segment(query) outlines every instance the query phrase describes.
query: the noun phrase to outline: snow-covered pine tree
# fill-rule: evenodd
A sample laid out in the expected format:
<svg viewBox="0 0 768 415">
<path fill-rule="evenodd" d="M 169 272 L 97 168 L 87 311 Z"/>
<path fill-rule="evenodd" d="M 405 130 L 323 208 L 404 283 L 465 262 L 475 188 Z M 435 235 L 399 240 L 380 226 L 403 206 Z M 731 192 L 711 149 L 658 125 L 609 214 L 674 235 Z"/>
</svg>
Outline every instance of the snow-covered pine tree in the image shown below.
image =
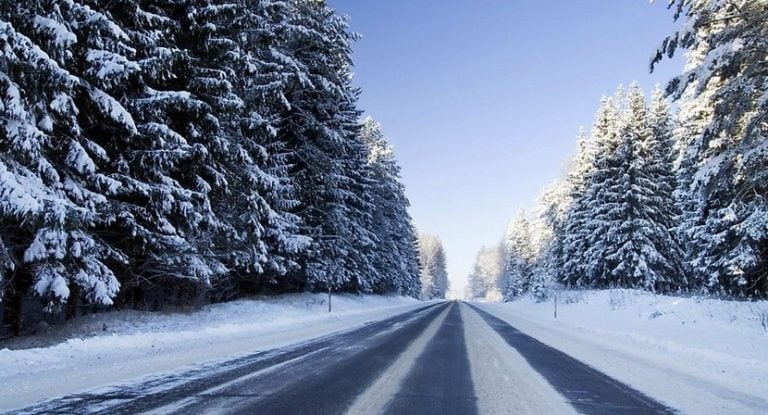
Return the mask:
<svg viewBox="0 0 768 415">
<path fill-rule="evenodd" d="M 210 227 L 198 233 L 192 241 L 197 251 L 220 264 L 221 273 L 241 275 L 263 272 L 262 263 L 267 261 L 262 227 L 258 217 L 269 209 L 259 192 L 245 184 L 255 182 L 260 172 L 258 165 L 242 146 L 244 140 L 239 127 L 240 116 L 246 108 L 243 100 L 234 92 L 236 79 L 240 76 L 242 52 L 237 41 L 238 31 L 232 20 L 241 13 L 237 5 L 230 2 L 201 0 L 178 4 L 158 5 L 175 22 L 174 45 L 188 55 L 177 74 L 176 81 L 179 89 L 190 92 L 190 97 L 200 102 L 200 113 L 196 115 L 194 130 L 190 140 L 205 148 L 205 154 L 193 168 L 195 189 L 208 197 L 215 220 Z M 234 294 L 236 286 L 228 276 L 213 279 L 214 295 L 227 297 Z M 237 198 L 242 197 L 253 203 L 243 206 Z M 248 218 L 241 221 L 243 213 Z"/>
<path fill-rule="evenodd" d="M 400 168 L 395 159 L 392 146 L 382 132 L 380 124 L 369 117 L 363 120 L 361 136 L 367 146 L 372 185 L 369 196 L 371 205 L 374 206 L 373 219 L 373 230 L 380 242 L 374 247 L 372 260 L 380 280 L 373 282 L 375 292 L 397 292 L 402 294 L 419 296 L 421 291 L 419 276 L 418 252 L 413 243 L 415 232 L 410 215 L 407 210 L 409 203 L 405 196 L 404 187 L 400 180 Z"/>
<path fill-rule="evenodd" d="M 9 326 L 16 335 L 21 328 L 21 317 L 22 296 L 28 292 L 34 283 L 36 263 L 25 262 L 25 253 L 37 236 L 46 234 L 46 226 L 57 225 L 75 215 L 77 207 L 60 190 L 61 177 L 54 166 L 53 154 L 49 154 L 50 137 L 42 127 L 48 130 L 52 129 L 52 117 L 44 118 L 57 93 L 67 94 L 72 88 L 72 80 L 64 70 L 27 36 L 17 30 L 12 21 L 15 11 L 10 3 L 3 3 L 0 7 L 0 46 L 3 52 L 0 58 L 0 158 L 0 243 L 2 261 L 0 272 L 0 285 L 5 312 L 3 324 Z M 52 247 L 57 254 L 50 259 L 48 267 L 63 268 L 57 263 L 68 259 L 66 247 Z M 68 295 L 67 280 L 62 277 L 56 279 L 56 293 Z M 35 74 L 35 80 L 23 76 L 30 72 Z M 20 11 L 30 15 L 32 11 L 22 7 Z M 61 213 L 46 217 L 46 211 Z"/>
<path fill-rule="evenodd" d="M 275 28 L 270 50 L 272 57 L 269 61 L 274 74 L 280 74 L 279 87 L 273 91 L 283 104 L 272 125 L 277 133 L 275 138 L 283 147 L 300 204 L 294 211 L 302 221 L 301 232 L 314 240 L 306 254 L 299 257 L 302 270 L 296 281 L 299 288 L 344 289 L 355 291 L 371 291 L 370 277 L 375 279 L 376 271 L 370 260 L 377 237 L 371 232 L 372 208 L 366 198 L 368 170 L 366 148 L 359 136 L 359 112 L 356 108 L 358 92 L 351 87 L 351 43 L 357 36 L 349 32 L 346 19 L 337 15 L 321 1 L 275 2 L 275 13 L 281 13 L 285 23 Z"/>
<path fill-rule="evenodd" d="M 412 248 L 407 250 L 411 253 L 412 257 L 403 260 L 408 269 L 416 268 L 418 277 L 417 281 L 413 281 L 407 288 L 405 295 L 416 298 L 420 298 L 424 290 L 421 284 L 421 272 L 422 266 L 420 262 L 419 242 L 417 229 L 414 223 L 411 221 L 409 228 L 409 235 L 403 237 Z M 448 291 L 449 287 L 449 283 L 446 270 L 444 284 L 445 288 L 444 291 Z"/>
<path fill-rule="evenodd" d="M 615 255 L 620 246 L 619 240 L 626 240 L 628 232 L 629 194 L 632 183 L 630 168 L 633 155 L 631 141 L 623 139 L 623 122 L 613 103 L 624 104 L 624 91 L 619 88 L 614 101 L 609 101 L 599 110 L 593 137 L 595 148 L 595 169 L 590 176 L 586 197 L 588 209 L 585 216 L 587 220 L 583 228 L 589 232 L 589 236 L 586 240 L 585 285 L 602 288 L 617 285 L 618 281 L 613 278 L 612 271 L 621 259 Z"/>
<path fill-rule="evenodd" d="M 505 275 L 505 249 L 504 240 L 500 242 L 488 247 L 483 246 L 479 251 L 472 269 L 468 277 L 468 287 L 469 293 L 472 298 L 482 298 L 494 302 L 500 302 L 504 300 Z"/>
<path fill-rule="evenodd" d="M 530 227 L 526 212 L 522 210 L 517 213 L 508 226 L 503 246 L 503 275 L 501 279 L 500 289 L 503 295 L 504 301 L 509 301 L 525 293 L 530 287 L 530 281 L 532 273 L 532 263 L 534 255 L 531 238 Z"/>
<path fill-rule="evenodd" d="M 268 252 L 267 275 L 280 275 L 279 282 L 290 284 L 290 278 L 285 277 L 299 271 L 298 260 L 304 255 L 312 240 L 308 236 L 301 234 L 300 219 L 294 212 L 299 205 L 293 179 L 289 174 L 291 169 L 286 151 L 286 142 L 278 138 L 277 123 L 286 105 L 284 96 L 289 92 L 285 88 L 293 88 L 284 80 L 303 75 L 275 49 L 275 44 L 286 31 L 288 20 L 286 13 L 293 9 L 284 3 L 259 0 L 248 0 L 243 8 L 239 10 L 236 22 L 242 63 L 235 87 L 246 104 L 240 126 L 245 139 L 242 145 L 255 161 L 263 164 L 259 178 L 258 188 L 271 210 L 260 218 L 264 228 L 264 239 Z"/>
<path fill-rule="evenodd" d="M 200 300 L 210 285 L 211 279 L 226 272 L 226 267 L 211 253 L 210 233 L 221 225 L 211 209 L 209 191 L 222 178 L 211 161 L 212 140 L 217 128 L 217 120 L 212 116 L 210 106 L 190 93 L 189 82 L 194 69 L 189 51 L 181 42 L 191 33 L 180 16 L 186 16 L 183 5 L 165 3 L 127 1 L 112 5 L 94 2 L 76 17 L 77 34 L 80 38 L 81 70 L 95 93 L 111 99 L 109 107 L 102 103 L 103 108 L 125 108 L 124 117 L 132 120 L 135 131 L 117 131 L 115 122 L 106 123 L 91 119 L 87 130 L 95 137 L 101 137 L 100 145 L 106 150 L 103 168 L 110 172 L 110 177 L 119 184 L 110 195 L 111 209 L 96 226 L 98 235 L 127 258 L 124 264 L 115 264 L 123 286 L 121 301 L 147 303 L 156 306 L 170 302 Z"/>
<path fill-rule="evenodd" d="M 346 178 L 339 182 L 343 205 L 346 212 L 344 220 L 340 224 L 339 229 L 344 229 L 347 236 L 345 243 L 348 255 L 346 267 L 349 276 L 343 289 L 354 292 L 373 292 L 373 281 L 385 279 L 374 264 L 377 257 L 376 247 L 380 244 L 380 238 L 375 232 L 374 214 L 376 207 L 373 203 L 374 182 L 371 171 L 372 165 L 368 165 L 368 150 L 360 135 L 360 122 L 361 111 L 357 109 L 356 103 L 359 92 L 351 87 L 351 73 L 345 78 L 345 89 L 353 94 L 354 100 L 346 101 L 340 114 L 342 135 L 343 153 L 337 160 L 337 173 Z"/>
<path fill-rule="evenodd" d="M 680 120 L 693 136 L 683 138 L 685 159 L 680 164 L 694 174 L 687 192 L 694 201 L 688 206 L 701 206 L 697 209 L 685 209 L 685 220 L 690 229 L 686 246 L 691 251 L 693 276 L 711 289 L 742 296 L 768 296 L 768 262 L 766 254 L 768 235 L 768 202 L 768 178 L 765 167 L 768 157 L 766 142 L 768 120 L 768 86 L 765 60 L 768 55 L 768 2 L 756 1 L 675 0 L 669 4 L 676 8 L 675 18 L 687 17 L 684 29 L 667 38 L 652 61 L 652 66 L 666 55 L 671 56 L 679 49 L 688 49 L 686 71 L 670 83 L 668 90 L 675 98 L 686 98 L 681 104 L 681 114 L 694 115 L 684 107 L 692 105 L 705 108 L 695 116 Z"/>
<path fill-rule="evenodd" d="M 419 256 L 419 260 L 421 267 L 420 280 L 421 284 L 421 298 L 427 300 L 437 298 L 444 298 L 449 288 L 445 250 L 439 238 L 433 235 L 421 233 L 418 240 Z"/>
<path fill-rule="evenodd" d="M 297 257 L 309 245 L 309 238 L 299 234 L 299 217 L 290 211 L 298 207 L 281 142 L 276 139 L 277 129 L 272 125 L 284 103 L 274 100 L 275 94 L 282 94 L 283 84 L 274 80 L 284 74 L 276 74 L 274 61 L 282 63 L 273 50 L 274 35 L 295 11 L 286 5 L 251 1 L 241 4 L 203 1 L 189 4 L 188 13 L 179 17 L 189 32 L 184 38 L 193 62 L 187 88 L 210 107 L 214 126 L 206 145 L 209 150 L 209 162 L 213 167 L 205 170 L 204 182 L 211 183 L 209 196 L 212 208 L 220 224 L 212 234 L 210 252 L 230 269 L 228 278 L 219 280 L 217 294 L 227 296 L 277 285 L 277 290 L 286 289 L 285 274 L 298 271 Z"/>
<path fill-rule="evenodd" d="M 586 262 L 586 243 L 589 233 L 585 225 L 589 219 L 587 215 L 588 203 L 585 197 L 587 186 L 587 182 L 594 167 L 594 154 L 592 142 L 582 128 L 579 132 L 577 143 L 578 148 L 565 182 L 568 200 L 561 225 L 561 239 L 558 243 L 559 247 L 552 253 L 556 256 L 551 260 L 561 272 L 559 279 L 569 286 L 578 286 L 584 278 Z M 552 212 L 549 216 L 554 220 L 557 216 L 557 212 Z"/>
<path fill-rule="evenodd" d="M 659 261 L 658 255 L 645 234 L 653 224 L 642 216 L 642 204 L 650 202 L 653 198 L 653 192 L 651 178 L 644 175 L 642 170 L 651 150 L 644 145 L 652 141 L 652 134 L 647 122 L 647 107 L 643 93 L 636 84 L 632 84 L 627 94 L 619 130 L 619 145 L 615 154 L 617 163 L 608 182 L 609 197 L 605 200 L 607 206 L 603 231 L 606 238 L 602 241 L 605 251 L 596 254 L 605 259 L 610 275 L 610 285 L 625 287 L 643 287 L 648 288 L 644 281 L 651 270 L 643 253 L 653 254 L 655 261 Z M 658 275 L 654 274 L 651 279 L 658 280 Z"/>
<path fill-rule="evenodd" d="M 543 300 L 548 297 L 551 289 L 562 280 L 564 259 L 563 255 L 564 229 L 568 219 L 567 214 L 571 201 L 569 184 L 567 180 L 558 180 L 547 187 L 537 201 L 536 214 L 537 219 L 534 236 L 537 241 L 534 245 L 536 253 L 532 262 L 532 272 L 530 286 L 530 290 L 535 299 Z"/>
<path fill-rule="evenodd" d="M 135 128 L 130 117 L 115 100 L 94 89 L 74 71 L 78 62 L 78 38 L 74 31 L 76 17 L 90 10 L 72 1 L 59 2 L 28 2 L 0 5 L 0 18 L 3 54 L 0 58 L 0 82 L 3 92 L 3 119 L 0 166 L 2 170 L 0 210 L 4 217 L 2 222 L 6 261 L 5 272 L 12 271 L 13 277 L 2 289 L 7 300 L 5 318 L 15 332 L 19 331 L 21 298 L 29 289 L 46 300 L 49 308 L 57 308 L 66 300 L 76 301 L 82 298 L 97 304 L 110 304 L 118 289 L 117 278 L 104 261 L 119 256 L 91 232 L 108 200 L 103 195 L 116 187 L 116 183 L 97 168 L 96 162 L 105 158 L 105 151 L 87 132 L 88 117 L 100 117 L 103 122 L 117 124 L 129 131 Z"/>
<path fill-rule="evenodd" d="M 603 109 L 599 112 L 595 132 L 595 149 L 594 170 L 589 176 L 585 197 L 587 209 L 584 217 L 590 219 L 578 228 L 588 229 L 586 274 L 589 286 L 606 287 L 612 286 L 635 287 L 664 291 L 680 286 L 683 272 L 680 264 L 681 252 L 673 232 L 677 215 L 673 200 L 675 180 L 670 153 L 671 137 L 667 104 L 659 94 L 653 96 L 653 109 L 649 111 L 644 95 L 638 86 L 633 85 L 627 95 L 620 91 L 616 98 L 624 110 L 620 118 Z M 585 243 L 585 239 L 577 239 L 577 243 Z"/>
<path fill-rule="evenodd" d="M 574 161 L 574 166 L 568 176 L 568 184 L 571 202 L 567 212 L 567 219 L 564 226 L 563 259 L 563 280 L 567 286 L 588 286 L 594 284 L 592 270 L 594 266 L 588 254 L 591 244 L 591 238 L 597 223 L 597 201 L 603 190 L 601 184 L 605 177 L 606 171 L 597 169 L 605 168 L 605 159 L 611 151 L 615 141 L 618 119 L 617 109 L 612 98 L 603 98 L 598 109 L 591 136 L 588 140 L 582 132 L 579 139 L 579 150 Z"/>
<path fill-rule="evenodd" d="M 650 105 L 648 109 L 648 122 L 651 133 L 647 142 L 636 143 L 641 148 L 637 151 L 645 158 L 641 167 L 647 187 L 646 192 L 651 198 L 641 202 L 641 210 L 649 225 L 647 230 L 649 239 L 658 256 L 655 260 L 648 258 L 647 262 L 653 270 L 645 275 L 645 287 L 665 291 L 686 288 L 688 284 L 684 263 L 684 252 L 681 246 L 677 231 L 680 218 L 680 213 L 675 197 L 677 186 L 677 173 L 675 169 L 676 154 L 674 150 L 677 146 L 674 138 L 669 106 L 662 90 L 658 87 L 652 92 Z"/>
<path fill-rule="evenodd" d="M 676 173 L 676 188 L 674 192 L 674 198 L 679 214 L 675 234 L 683 251 L 684 256 L 683 267 L 687 282 L 686 289 L 707 291 L 707 278 L 694 272 L 692 267 L 696 250 L 694 244 L 696 234 L 704 229 L 700 223 L 704 206 L 700 203 L 693 185 L 699 157 L 701 140 L 696 139 L 706 133 L 706 125 L 712 117 L 712 101 L 702 97 L 694 100 L 692 96 L 695 89 L 691 88 L 683 95 L 676 117 L 676 127 L 673 132 L 676 144 L 675 151 L 676 159 L 674 165 Z"/>
<path fill-rule="evenodd" d="M 626 111 L 620 131 L 622 167 L 612 184 L 616 183 L 617 204 L 609 214 L 619 222 L 608 225 L 605 255 L 616 284 L 623 287 L 641 287 L 652 290 L 668 290 L 672 287 L 673 277 L 682 273 L 678 261 L 680 254 L 671 232 L 674 226 L 675 214 L 671 196 L 674 188 L 673 176 L 664 150 L 660 148 L 662 139 L 668 144 L 667 112 L 663 102 L 657 102 L 655 118 L 650 120 L 644 94 L 637 85 L 632 85 L 627 96 Z"/>
</svg>

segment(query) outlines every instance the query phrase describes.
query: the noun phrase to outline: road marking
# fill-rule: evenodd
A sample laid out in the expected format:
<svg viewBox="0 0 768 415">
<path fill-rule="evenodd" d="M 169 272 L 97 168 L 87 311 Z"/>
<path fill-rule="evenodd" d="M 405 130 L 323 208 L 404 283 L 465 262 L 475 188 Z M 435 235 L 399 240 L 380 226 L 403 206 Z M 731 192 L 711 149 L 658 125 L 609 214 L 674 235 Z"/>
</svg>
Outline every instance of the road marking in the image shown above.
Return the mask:
<svg viewBox="0 0 768 415">
<path fill-rule="evenodd" d="M 429 342 L 435 335 L 453 306 L 448 307 L 436 318 L 430 324 L 424 331 L 372 385 L 368 387 L 364 393 L 359 396 L 346 412 L 349 415 L 360 415 L 381 414 L 387 405 L 399 390 L 401 385 L 418 358 Z"/>
</svg>

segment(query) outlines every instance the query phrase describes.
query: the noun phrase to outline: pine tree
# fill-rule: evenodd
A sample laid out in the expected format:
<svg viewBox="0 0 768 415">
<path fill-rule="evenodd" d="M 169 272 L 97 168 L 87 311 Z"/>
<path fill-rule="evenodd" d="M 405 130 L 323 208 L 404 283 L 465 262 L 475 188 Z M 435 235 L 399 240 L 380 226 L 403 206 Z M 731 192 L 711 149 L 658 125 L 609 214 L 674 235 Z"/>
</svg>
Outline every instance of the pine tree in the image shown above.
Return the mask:
<svg viewBox="0 0 768 415">
<path fill-rule="evenodd" d="M 617 281 L 612 277 L 613 269 L 624 259 L 616 253 L 626 242 L 631 243 L 631 230 L 632 224 L 628 223 L 631 198 L 630 189 L 634 180 L 633 173 L 630 169 L 633 155 L 631 143 L 623 130 L 625 122 L 620 119 L 620 113 L 609 114 L 605 121 L 606 133 L 598 136 L 595 142 L 597 149 L 595 159 L 596 168 L 590 178 L 590 186 L 588 191 L 590 208 L 587 225 L 589 232 L 586 257 L 588 285 L 602 288 L 629 283 L 632 277 L 626 274 L 621 276 L 622 281 Z M 623 105 L 623 91 L 619 90 L 616 95 L 616 101 Z"/>
<path fill-rule="evenodd" d="M 640 205 L 647 222 L 648 237 L 658 255 L 656 260 L 649 259 L 646 261 L 651 268 L 651 272 L 645 274 L 645 287 L 653 289 L 668 290 L 674 288 L 685 288 L 688 284 L 683 260 L 684 252 L 681 247 L 677 231 L 680 218 L 680 211 L 676 202 L 675 195 L 677 187 L 677 173 L 675 169 L 676 152 L 670 151 L 678 147 L 673 135 L 669 105 L 658 86 L 652 93 L 647 122 L 650 129 L 649 141 L 636 143 L 641 148 L 638 152 L 645 157 L 641 166 L 650 195 L 648 199 L 640 200 Z"/>
<path fill-rule="evenodd" d="M 564 214 L 566 219 L 562 221 L 562 241 L 555 260 L 562 271 L 561 279 L 569 286 L 579 285 L 584 279 L 586 262 L 585 254 L 587 248 L 585 244 L 589 234 L 586 224 L 589 219 L 587 210 L 589 206 L 585 194 L 587 190 L 587 181 L 594 167 L 594 151 L 592 142 L 581 128 L 577 142 L 578 148 L 571 170 L 568 174 L 566 181 L 568 196 L 567 208 Z"/>
<path fill-rule="evenodd" d="M 592 238 L 599 223 L 598 210 L 602 208 L 598 201 L 604 194 L 603 184 L 607 177 L 607 158 L 614 150 L 617 132 L 618 116 L 614 100 L 609 98 L 604 98 L 599 107 L 591 137 L 589 141 L 582 135 L 580 139 L 580 149 L 577 155 L 573 172 L 568 176 L 571 204 L 568 210 L 566 224 L 564 228 L 563 269 L 564 274 L 563 279 L 568 286 L 589 286 L 594 284 L 598 266 L 590 255 L 590 250 L 594 250 Z"/>
<path fill-rule="evenodd" d="M 686 287 L 695 290 L 706 290 L 707 284 L 707 278 L 693 271 L 693 266 L 696 250 L 694 242 L 696 240 L 695 235 L 704 230 L 700 223 L 704 206 L 699 201 L 696 190 L 693 185 L 699 157 L 701 142 L 697 138 L 704 134 L 706 122 L 712 115 L 711 103 L 706 99 L 691 100 L 692 89 L 685 94 L 677 115 L 677 126 L 674 131 L 674 136 L 676 143 L 675 154 L 676 188 L 673 194 L 677 209 L 680 213 L 675 233 L 683 251 L 684 257 L 683 266 L 687 282 Z"/>
<path fill-rule="evenodd" d="M 363 122 L 361 136 L 367 147 L 372 184 L 369 203 L 374 206 L 373 219 L 373 231 L 377 236 L 379 241 L 372 251 L 372 261 L 379 277 L 379 281 L 373 281 L 376 292 L 395 292 L 418 297 L 421 291 L 419 272 L 418 253 L 414 244 L 415 231 L 407 208 L 409 204 L 404 192 L 404 187 L 400 181 L 400 169 L 395 159 L 392 147 L 382 133 L 380 125 L 368 116 Z"/>
<path fill-rule="evenodd" d="M 421 266 L 421 274 L 420 278 L 421 286 L 421 298 L 425 300 L 445 297 L 449 287 L 447 271 L 446 256 L 442 243 L 439 238 L 433 235 L 422 233 L 419 237 L 418 245 L 419 249 L 419 262 Z"/>
<path fill-rule="evenodd" d="M 238 12 L 235 37 L 238 41 L 242 51 L 236 86 L 245 104 L 240 120 L 240 130 L 245 138 L 242 146 L 254 162 L 263 166 L 249 182 L 252 195 L 256 190 L 262 194 L 266 204 L 260 203 L 266 209 L 259 218 L 264 228 L 263 238 L 267 249 L 267 274 L 278 275 L 285 281 L 287 275 L 297 272 L 299 258 L 305 254 L 312 240 L 300 231 L 301 218 L 293 212 L 299 205 L 293 179 L 289 174 L 291 169 L 285 147 L 286 143 L 277 138 L 278 132 L 276 128 L 284 104 L 279 97 L 284 97 L 283 83 L 278 81 L 285 78 L 285 73 L 274 72 L 275 62 L 281 60 L 273 48 L 274 37 L 285 23 L 281 3 L 249 1 Z M 245 222 L 256 221 L 244 200 Z M 252 199 L 247 200 L 259 200 L 254 194 Z"/>
<path fill-rule="evenodd" d="M 190 79 L 195 69 L 186 40 L 192 33 L 185 19 L 190 11 L 183 5 L 166 3 L 160 4 L 126 1 L 110 7 L 94 2 L 91 9 L 113 17 L 114 21 L 83 18 L 85 22 L 77 27 L 83 32 L 86 61 L 85 71 L 92 83 L 127 109 L 135 123 L 135 132 L 119 133 L 109 124 L 94 122 L 88 126 L 95 136 L 115 137 L 103 144 L 109 159 L 105 167 L 120 185 L 110 197 L 112 209 L 97 226 L 98 234 L 127 258 L 126 264 L 116 264 L 123 284 L 121 301 L 150 303 L 158 306 L 164 302 L 197 301 L 209 290 L 212 280 L 227 273 L 227 269 L 212 251 L 211 234 L 222 225 L 211 208 L 210 191 L 224 179 L 211 159 L 218 123 L 210 106 L 190 91 Z M 127 44 L 115 50 L 116 39 Z M 119 64 L 131 70 L 117 70 Z"/>
<path fill-rule="evenodd" d="M 665 254 L 672 241 L 668 229 L 672 228 L 666 204 L 670 204 L 671 199 L 661 199 L 671 195 L 671 187 L 667 189 L 661 176 L 658 143 L 649 124 L 645 96 L 636 84 L 630 88 L 619 137 L 620 143 L 616 153 L 620 157 L 614 174 L 608 182 L 615 197 L 607 200 L 613 204 L 606 213 L 607 222 L 604 228 L 606 235 L 603 252 L 615 284 L 623 287 L 668 288 L 671 282 L 670 275 L 676 273 L 676 267 L 670 266 L 669 259 Z"/>
<path fill-rule="evenodd" d="M 762 1 L 746 2 L 727 2 L 707 0 L 681 0 L 670 3 L 676 7 L 675 19 L 684 16 L 688 19 L 685 29 L 666 39 L 653 60 L 652 66 L 666 55 L 671 56 L 679 49 L 687 49 L 689 53 L 685 72 L 670 83 L 667 91 L 677 99 L 684 98 L 681 113 L 688 116 L 682 120 L 691 136 L 682 138 L 684 159 L 680 166 L 693 173 L 689 189 L 684 189 L 692 201 L 684 204 L 686 224 L 690 226 L 687 247 L 691 252 L 693 277 L 704 282 L 709 288 L 743 296 L 765 296 L 768 291 L 768 266 L 766 260 L 768 207 L 766 200 L 768 177 L 763 173 L 768 154 L 764 149 L 768 108 L 766 75 L 763 64 L 768 53 L 768 4 Z M 695 106 L 702 109 L 696 114 L 687 106 Z"/>
<path fill-rule="evenodd" d="M 594 170 L 589 176 L 584 206 L 588 207 L 584 216 L 591 219 L 579 228 L 588 230 L 586 266 L 588 285 L 600 287 L 618 286 L 625 287 L 642 287 L 653 290 L 667 290 L 680 285 L 683 273 L 679 260 L 681 253 L 673 233 L 677 216 L 673 200 L 675 181 L 671 157 L 666 146 L 671 144 L 668 110 L 665 102 L 657 93 L 654 97 L 653 109 L 649 111 L 642 91 L 634 84 L 628 94 L 618 93 L 617 98 L 624 109 L 620 117 L 606 117 L 607 112 L 600 111 L 596 125 L 612 126 L 596 129 Z M 584 238 L 575 241 L 584 245 Z"/>
<path fill-rule="evenodd" d="M 533 237 L 538 240 L 534 247 L 535 254 L 532 263 L 532 273 L 530 281 L 530 290 L 535 299 L 542 300 L 547 298 L 551 289 L 561 281 L 564 272 L 563 265 L 566 260 L 563 256 L 565 228 L 568 218 L 567 214 L 571 201 L 569 184 L 567 180 L 558 180 L 547 187 L 537 201 L 536 215 L 537 219 Z"/>
<path fill-rule="evenodd" d="M 356 108 L 357 92 L 350 85 L 350 44 L 357 37 L 348 31 L 346 20 L 336 15 L 321 2 L 294 1 L 290 2 L 270 2 L 265 8 L 269 13 L 259 39 L 264 45 L 264 54 L 258 58 L 262 64 L 258 76 L 265 81 L 255 89 L 275 104 L 266 118 L 268 128 L 274 135 L 272 142 L 283 157 L 298 203 L 290 210 L 300 221 L 299 233 L 312 240 L 305 253 L 295 257 L 300 269 L 291 273 L 284 283 L 297 289 L 344 289 L 354 291 L 369 291 L 373 289 L 367 276 L 374 276 L 376 272 L 369 259 L 377 238 L 370 232 L 373 208 L 365 199 L 368 173 L 366 148 L 359 136 L 359 112 Z"/>
<path fill-rule="evenodd" d="M 270 284 L 279 284 L 286 274 L 297 271 L 297 258 L 309 244 L 309 239 L 299 234 L 299 218 L 290 211 L 298 206 L 282 144 L 276 138 L 276 129 L 273 125 L 279 106 L 271 96 L 273 76 L 263 76 L 272 70 L 270 48 L 272 24 L 285 24 L 277 19 L 286 17 L 279 13 L 273 14 L 266 3 L 235 4 L 224 2 L 201 2 L 180 18 L 190 34 L 185 37 L 194 65 L 187 80 L 187 88 L 209 106 L 214 122 L 206 147 L 210 149 L 207 174 L 202 180 L 209 185 L 212 209 L 219 223 L 212 237 L 211 254 L 223 262 L 230 271 L 229 277 L 220 281 L 221 293 L 259 290 Z"/>
<path fill-rule="evenodd" d="M 532 276 L 532 262 L 534 255 L 533 249 L 531 245 L 531 240 L 530 225 L 526 215 L 525 211 L 520 211 L 513 219 L 508 226 L 504 243 L 504 250 L 503 281 L 501 289 L 505 301 L 509 301 L 521 295 L 529 290 Z"/>
<path fill-rule="evenodd" d="M 472 270 L 468 277 L 468 284 L 471 297 L 476 298 L 483 298 L 489 301 L 496 302 L 501 302 L 504 298 L 504 291 L 506 278 L 505 269 L 505 247 L 503 241 L 488 247 L 483 246 L 478 253 Z"/>
<path fill-rule="evenodd" d="M 76 2 L 49 3 L 41 2 L 0 8 L 3 54 L 0 60 L 0 82 L 3 92 L 3 116 L 2 135 L 7 139 L 0 141 L 2 179 L 0 212 L 4 215 L 3 221 L 5 272 L 12 271 L 13 277 L 3 288 L 6 307 L 5 319 L 17 334 L 21 324 L 20 314 L 21 298 L 29 289 L 46 301 L 48 310 L 58 309 L 63 303 L 83 298 L 92 303 L 110 305 L 119 285 L 113 272 L 105 263 L 111 259 L 120 259 L 118 254 L 91 232 L 108 203 L 103 194 L 112 190 L 118 185 L 96 165 L 106 158 L 105 150 L 94 140 L 87 129 L 90 118 L 131 132 L 135 127 L 132 119 L 118 102 L 91 85 L 74 70 L 81 56 L 73 26 L 80 16 L 97 14 Z"/>
</svg>

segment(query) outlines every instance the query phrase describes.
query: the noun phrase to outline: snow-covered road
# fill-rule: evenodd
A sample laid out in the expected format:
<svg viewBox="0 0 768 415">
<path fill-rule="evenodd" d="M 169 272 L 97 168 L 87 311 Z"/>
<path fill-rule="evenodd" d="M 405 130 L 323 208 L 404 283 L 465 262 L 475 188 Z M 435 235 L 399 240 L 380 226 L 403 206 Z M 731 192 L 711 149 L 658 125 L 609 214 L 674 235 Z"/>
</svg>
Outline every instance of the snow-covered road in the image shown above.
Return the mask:
<svg viewBox="0 0 768 415">
<path fill-rule="evenodd" d="M 235 359 L 137 383 L 93 391 L 39 404 L 19 413 L 216 413 L 364 414 L 385 413 L 408 414 L 555 414 L 672 413 L 671 409 L 631 388 L 520 332 L 500 319 L 473 306 L 462 303 L 451 302 L 426 305 L 346 331 L 275 349 L 251 354 Z"/>
</svg>

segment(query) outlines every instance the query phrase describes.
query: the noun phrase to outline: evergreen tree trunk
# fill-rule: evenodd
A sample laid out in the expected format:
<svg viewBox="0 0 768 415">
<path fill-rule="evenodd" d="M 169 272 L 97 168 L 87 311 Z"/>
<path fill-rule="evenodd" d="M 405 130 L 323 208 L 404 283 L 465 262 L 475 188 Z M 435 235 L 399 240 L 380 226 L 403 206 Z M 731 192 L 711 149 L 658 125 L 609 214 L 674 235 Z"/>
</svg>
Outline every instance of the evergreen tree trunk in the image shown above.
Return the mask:
<svg viewBox="0 0 768 415">
<path fill-rule="evenodd" d="M 78 316 L 78 308 L 80 304 L 80 291 L 78 285 L 73 285 L 71 289 L 70 295 L 67 301 L 65 309 L 65 320 L 70 320 Z"/>
<path fill-rule="evenodd" d="M 23 290 L 21 290 L 20 283 L 21 276 L 18 272 L 14 272 L 9 282 L 5 287 L 3 291 L 3 298 L 2 298 L 4 309 L 2 325 L 8 328 L 12 336 L 20 336 L 23 322 L 22 308 L 23 302 Z"/>
</svg>

